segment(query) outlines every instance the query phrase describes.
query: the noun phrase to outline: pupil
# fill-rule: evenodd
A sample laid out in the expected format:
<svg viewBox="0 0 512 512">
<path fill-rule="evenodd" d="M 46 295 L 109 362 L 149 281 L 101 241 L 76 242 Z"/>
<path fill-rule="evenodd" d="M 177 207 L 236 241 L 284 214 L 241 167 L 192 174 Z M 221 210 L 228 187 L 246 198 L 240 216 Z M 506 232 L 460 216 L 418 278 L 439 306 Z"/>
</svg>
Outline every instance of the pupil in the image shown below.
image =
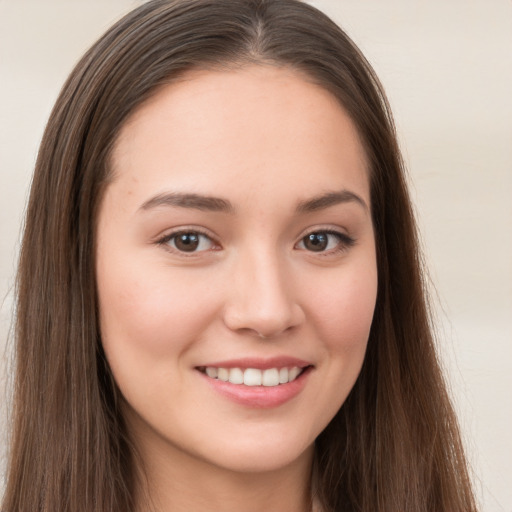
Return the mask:
<svg viewBox="0 0 512 512">
<path fill-rule="evenodd" d="M 199 236 L 194 233 L 184 233 L 177 236 L 175 240 L 175 244 L 176 248 L 182 251 L 189 252 L 196 250 L 199 244 Z"/>
<path fill-rule="evenodd" d="M 317 252 L 325 250 L 327 246 L 328 242 L 328 238 L 326 234 L 322 233 L 313 233 L 305 237 L 304 243 L 306 248 L 312 251 L 316 251 Z"/>
</svg>

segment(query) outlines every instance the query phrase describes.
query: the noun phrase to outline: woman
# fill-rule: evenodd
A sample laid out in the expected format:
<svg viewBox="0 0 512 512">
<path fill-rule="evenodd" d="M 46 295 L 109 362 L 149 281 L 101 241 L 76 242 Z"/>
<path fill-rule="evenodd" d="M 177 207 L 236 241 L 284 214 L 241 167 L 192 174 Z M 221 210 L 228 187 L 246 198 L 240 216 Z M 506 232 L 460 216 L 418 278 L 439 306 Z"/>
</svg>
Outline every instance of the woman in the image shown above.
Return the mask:
<svg viewBox="0 0 512 512">
<path fill-rule="evenodd" d="M 383 92 L 368 63 L 345 34 L 319 11 L 295 0 L 155 0 L 137 9 L 111 28 L 82 59 L 63 88 L 43 138 L 31 192 L 19 270 L 17 324 L 17 373 L 12 447 L 4 510 L 277 510 L 368 511 L 475 510 L 457 425 L 436 360 L 422 280 L 414 223 L 391 118 Z"/>
</svg>

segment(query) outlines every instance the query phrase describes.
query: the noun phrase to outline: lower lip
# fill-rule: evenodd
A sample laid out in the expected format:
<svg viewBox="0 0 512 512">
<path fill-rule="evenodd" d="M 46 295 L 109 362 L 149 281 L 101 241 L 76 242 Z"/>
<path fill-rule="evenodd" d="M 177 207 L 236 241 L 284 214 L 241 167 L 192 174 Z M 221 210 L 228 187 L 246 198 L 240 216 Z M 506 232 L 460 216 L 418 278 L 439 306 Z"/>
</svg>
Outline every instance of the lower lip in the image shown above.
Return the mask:
<svg viewBox="0 0 512 512">
<path fill-rule="evenodd" d="M 217 379 L 211 378 L 201 372 L 200 374 L 215 391 L 234 402 L 240 405 L 253 408 L 272 408 L 280 406 L 289 401 L 300 393 L 304 387 L 311 371 L 313 367 L 308 367 L 294 381 L 276 386 L 248 386 L 241 384 L 234 384 Z"/>
</svg>

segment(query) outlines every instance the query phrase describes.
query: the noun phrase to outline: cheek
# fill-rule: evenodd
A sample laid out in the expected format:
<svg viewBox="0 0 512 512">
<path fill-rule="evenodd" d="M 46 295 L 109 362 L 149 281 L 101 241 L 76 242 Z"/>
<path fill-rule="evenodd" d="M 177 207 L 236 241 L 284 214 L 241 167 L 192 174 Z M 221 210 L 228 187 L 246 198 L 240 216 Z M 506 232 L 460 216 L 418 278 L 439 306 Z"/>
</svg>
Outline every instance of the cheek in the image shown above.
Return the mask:
<svg viewBox="0 0 512 512">
<path fill-rule="evenodd" d="M 316 284 L 308 299 L 310 307 L 309 314 L 317 333 L 321 352 L 318 377 L 323 394 L 315 396 L 314 403 L 316 414 L 315 424 L 319 433 L 329 423 L 343 404 L 358 378 L 364 359 L 375 306 L 377 291 L 377 275 L 374 259 L 370 258 L 364 262 L 353 265 L 349 265 L 321 275 L 315 280 Z"/>
<path fill-rule="evenodd" d="M 132 351 L 137 358 L 160 361 L 183 350 L 197 338 L 199 332 L 214 314 L 216 301 L 201 285 L 201 280 L 186 280 L 170 268 L 164 269 L 149 265 L 134 265 L 125 259 L 122 263 L 115 265 L 100 261 L 98 265 L 98 288 L 100 308 L 100 321 L 103 344 L 107 355 L 117 353 Z"/>
<path fill-rule="evenodd" d="M 360 353 L 364 354 L 372 322 L 377 293 L 377 273 L 375 267 L 371 265 L 366 267 L 360 272 L 347 273 L 327 280 L 322 288 L 317 287 L 317 292 L 311 296 L 311 302 L 315 304 L 313 314 L 320 329 L 327 348 L 330 352 L 354 353 Z"/>
</svg>

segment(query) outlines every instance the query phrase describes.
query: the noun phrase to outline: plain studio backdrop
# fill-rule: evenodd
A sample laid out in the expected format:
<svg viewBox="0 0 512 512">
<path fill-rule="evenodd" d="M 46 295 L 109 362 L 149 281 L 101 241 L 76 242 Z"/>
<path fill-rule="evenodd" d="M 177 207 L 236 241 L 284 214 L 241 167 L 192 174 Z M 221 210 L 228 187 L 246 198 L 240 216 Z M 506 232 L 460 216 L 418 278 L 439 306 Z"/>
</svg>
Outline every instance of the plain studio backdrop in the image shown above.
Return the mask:
<svg viewBox="0 0 512 512">
<path fill-rule="evenodd" d="M 374 66 L 388 94 L 395 117 L 404 157 L 410 174 L 411 187 L 432 282 L 439 329 L 440 347 L 472 464 L 477 494 L 484 512 L 512 512 L 512 2 L 508 0 L 440 0 L 417 2 L 406 0 L 319 0 L 311 2 L 336 20 L 356 42 Z M 6 407 L 3 393 L 7 380 L 8 345 L 13 305 L 13 284 L 24 210 L 38 145 L 50 110 L 64 81 L 79 57 L 116 19 L 141 2 L 130 0 L 0 0 L 0 306 L 1 396 L 0 470 L 4 472 Z"/>
</svg>

